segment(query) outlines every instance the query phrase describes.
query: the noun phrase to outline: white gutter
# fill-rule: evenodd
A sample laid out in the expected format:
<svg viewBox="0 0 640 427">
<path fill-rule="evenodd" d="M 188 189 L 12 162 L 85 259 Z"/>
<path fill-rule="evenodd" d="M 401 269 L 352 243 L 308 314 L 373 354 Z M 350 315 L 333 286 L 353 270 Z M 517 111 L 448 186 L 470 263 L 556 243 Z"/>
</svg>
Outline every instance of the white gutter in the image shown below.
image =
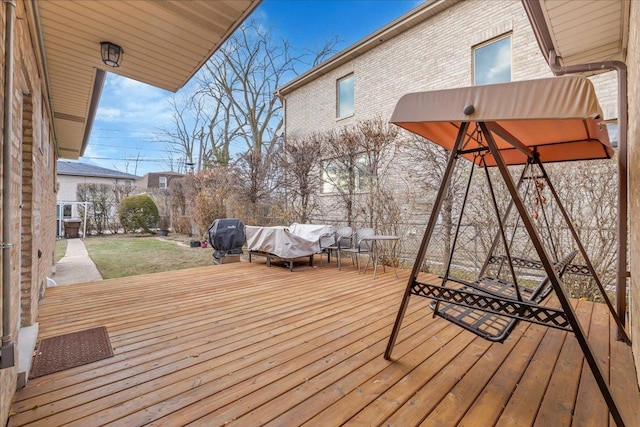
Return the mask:
<svg viewBox="0 0 640 427">
<path fill-rule="evenodd" d="M 0 368 L 3 369 L 15 366 L 15 343 L 12 336 L 11 323 L 11 287 L 12 281 L 11 268 L 11 250 L 13 246 L 11 242 L 11 171 L 13 110 L 12 106 L 13 102 L 14 44 L 15 0 L 4 0 L 6 10 L 4 74 L 4 103 L 3 126 L 2 197 L 2 239 L 0 246 L 2 250 L 2 334 L 0 352 Z"/>
</svg>

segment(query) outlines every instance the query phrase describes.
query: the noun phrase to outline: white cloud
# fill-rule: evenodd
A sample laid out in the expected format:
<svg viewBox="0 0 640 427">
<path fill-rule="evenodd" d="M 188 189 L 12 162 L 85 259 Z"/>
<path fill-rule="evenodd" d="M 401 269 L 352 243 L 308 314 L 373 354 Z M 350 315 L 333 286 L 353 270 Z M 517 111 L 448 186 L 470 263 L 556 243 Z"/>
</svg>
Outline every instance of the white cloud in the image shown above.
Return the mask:
<svg viewBox="0 0 640 427">
<path fill-rule="evenodd" d="M 118 108 L 103 107 L 99 107 L 96 114 L 96 120 L 107 121 L 113 121 L 119 119 L 122 115 L 122 111 Z"/>
</svg>

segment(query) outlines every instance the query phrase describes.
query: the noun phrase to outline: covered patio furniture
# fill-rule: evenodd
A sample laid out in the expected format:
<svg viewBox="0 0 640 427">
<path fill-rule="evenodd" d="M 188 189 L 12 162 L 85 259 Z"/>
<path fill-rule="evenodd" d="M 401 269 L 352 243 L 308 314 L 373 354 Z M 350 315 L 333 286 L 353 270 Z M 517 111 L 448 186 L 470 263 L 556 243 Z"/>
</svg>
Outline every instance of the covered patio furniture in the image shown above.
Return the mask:
<svg viewBox="0 0 640 427">
<path fill-rule="evenodd" d="M 321 265 L 322 267 L 322 254 L 326 254 L 329 258 L 329 253 L 325 248 L 333 244 L 334 240 L 334 231 L 333 226 L 329 225 L 315 224 L 307 224 L 293 223 L 288 228 L 292 233 L 308 240 L 317 240 L 319 247 L 317 254 L 320 254 Z"/>
<path fill-rule="evenodd" d="M 295 260 L 308 257 L 309 266 L 313 266 L 313 256 L 321 252 L 320 240 L 332 234 L 332 226 L 320 226 L 304 224 L 294 224 L 290 227 L 278 226 L 271 227 L 245 226 L 246 241 L 249 252 L 249 259 L 250 263 L 253 255 L 265 256 L 267 260 L 267 265 L 270 266 L 272 260 L 284 261 L 292 272 Z"/>
<path fill-rule="evenodd" d="M 588 79 L 576 76 L 406 94 L 398 101 L 390 122 L 430 140 L 450 152 L 439 190 L 398 313 L 385 354 L 386 359 L 390 359 L 410 297 L 419 296 L 431 298 L 434 313 L 485 338 L 501 342 L 508 336 L 515 322 L 522 320 L 573 332 L 617 425 L 624 425 L 620 412 L 562 283 L 562 276 L 576 254 L 572 252 L 562 257 L 543 236 L 546 220 L 534 221 L 524 198 L 526 182 L 546 186 L 590 273 L 620 330 L 628 342 L 624 328 L 610 301 L 573 224 L 545 170 L 543 163 L 599 159 L 609 159 L 613 153 L 592 84 Z M 485 175 L 491 197 L 485 206 L 494 211 L 499 229 L 480 276 L 486 272 L 491 260 L 503 263 L 508 279 L 486 276 L 472 282 L 452 277 L 451 266 L 467 198 L 472 186 L 471 176 L 476 168 Z M 421 270 L 428 246 L 436 227 L 439 213 L 459 158 L 470 160 L 469 176 L 444 274 L 438 279 L 426 279 Z M 510 228 L 504 226 L 510 214 L 514 215 L 529 239 L 538 260 L 522 261 L 539 266 L 546 277 L 534 290 L 524 288 L 517 273 L 519 259 L 511 253 Z M 497 204 L 489 168 L 496 167 L 510 201 L 505 210 Z M 514 165 L 525 165 L 520 180 L 515 182 L 508 167 Z M 552 308 L 545 303 L 545 296 L 551 292 L 557 297 L 560 308 Z M 496 254 L 499 245 L 504 254 Z"/>
</svg>

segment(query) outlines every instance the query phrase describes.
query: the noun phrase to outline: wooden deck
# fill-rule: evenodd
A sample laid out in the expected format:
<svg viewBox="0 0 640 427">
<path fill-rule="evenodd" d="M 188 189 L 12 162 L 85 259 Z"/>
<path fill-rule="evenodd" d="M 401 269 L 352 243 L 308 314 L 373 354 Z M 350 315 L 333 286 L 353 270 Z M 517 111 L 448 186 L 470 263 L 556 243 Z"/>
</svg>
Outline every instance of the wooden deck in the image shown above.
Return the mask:
<svg viewBox="0 0 640 427">
<path fill-rule="evenodd" d="M 355 425 L 440 426 L 608 426 L 610 421 L 607 409 L 573 334 L 521 322 L 504 344 L 491 344 L 441 319 L 433 319 L 426 299 L 413 296 L 390 363 L 382 357 L 408 276 L 404 271 L 398 280 L 389 269 L 374 280 L 370 271 L 360 276 L 351 268 L 297 266 L 294 272 L 275 266 L 268 268 L 261 262 L 237 263 L 47 289 L 40 311 L 40 338 L 103 325 L 109 329 L 115 357 L 32 380 L 16 394 L 9 425 L 134 426 L 228 425 L 313 426 Z M 640 402 L 630 347 L 612 339 L 613 324 L 604 305 L 577 301 L 577 310 L 629 426 L 639 425 Z"/>
</svg>

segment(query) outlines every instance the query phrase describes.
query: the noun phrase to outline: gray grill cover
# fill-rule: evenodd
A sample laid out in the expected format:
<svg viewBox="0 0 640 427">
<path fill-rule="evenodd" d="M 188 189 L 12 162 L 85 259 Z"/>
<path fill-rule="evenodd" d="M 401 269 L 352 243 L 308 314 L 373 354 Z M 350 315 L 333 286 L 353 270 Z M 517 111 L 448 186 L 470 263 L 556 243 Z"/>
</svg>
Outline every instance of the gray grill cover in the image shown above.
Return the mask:
<svg viewBox="0 0 640 427">
<path fill-rule="evenodd" d="M 242 250 L 245 240 L 244 224 L 238 219 L 216 219 L 208 229 L 209 238 L 209 242 L 214 250 L 213 254 L 214 258 L 218 259 L 223 258 L 227 255 L 237 255 L 242 254 Z"/>
</svg>

